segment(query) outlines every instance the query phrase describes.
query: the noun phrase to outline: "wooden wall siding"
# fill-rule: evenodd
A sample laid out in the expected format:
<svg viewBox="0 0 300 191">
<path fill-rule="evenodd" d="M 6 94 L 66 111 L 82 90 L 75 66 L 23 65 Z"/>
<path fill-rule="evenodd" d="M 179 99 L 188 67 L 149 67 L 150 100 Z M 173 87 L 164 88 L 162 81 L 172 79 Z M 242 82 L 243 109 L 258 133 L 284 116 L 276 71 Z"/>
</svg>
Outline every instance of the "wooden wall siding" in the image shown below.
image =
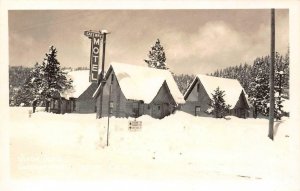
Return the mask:
<svg viewBox="0 0 300 191">
<path fill-rule="evenodd" d="M 126 100 L 125 107 L 125 117 L 138 117 L 145 114 L 144 111 L 145 104 L 143 102 L 134 100 Z M 136 103 L 138 103 L 138 113 L 135 113 L 133 107 L 134 109 L 133 105 Z"/>
<path fill-rule="evenodd" d="M 56 113 L 59 114 L 70 113 L 71 111 L 71 102 L 72 101 L 61 98 L 55 98 L 50 101 L 50 112 Z"/>
<path fill-rule="evenodd" d="M 161 104 L 166 103 L 171 104 L 175 106 L 176 104 L 176 103 L 173 98 L 169 90 L 167 84 L 166 86 L 166 82 L 164 82 L 159 90 L 157 94 L 152 101 L 153 104 Z"/>
<path fill-rule="evenodd" d="M 246 98 L 244 92 L 240 92 L 242 93 L 240 94 L 239 99 L 236 104 L 234 108 L 231 112 L 231 114 L 238 117 L 243 118 L 249 117 L 249 109 L 250 109 L 247 103 Z"/>
<path fill-rule="evenodd" d="M 171 114 L 175 109 L 176 103 L 173 98 L 168 87 L 166 83 L 164 82 L 162 86 L 159 90 L 157 94 L 153 100 L 150 105 L 150 110 L 151 108 L 150 114 L 152 117 L 161 119 L 162 118 L 166 116 Z"/>
<path fill-rule="evenodd" d="M 60 97 L 59 99 L 55 98 L 52 98 L 50 102 L 50 112 L 55 113 L 60 113 L 61 104 Z"/>
<path fill-rule="evenodd" d="M 200 110 L 199 116 L 213 116 L 206 113 L 206 112 L 209 107 L 209 102 L 211 101 L 202 83 L 201 83 L 198 78 L 197 81 L 193 85 L 192 89 L 190 93 L 186 99 L 186 104 L 182 105 L 181 110 L 190 114 L 195 115 L 196 115 L 196 107 L 200 105 L 201 112 Z M 248 109 L 249 109 L 244 92 L 241 92 L 239 99 L 236 104 L 233 109 L 230 110 L 230 114 L 239 117 L 245 118 L 249 116 L 249 114 Z M 199 83 L 199 92 L 197 92 L 197 87 Z"/>
<path fill-rule="evenodd" d="M 194 102 L 199 101 L 197 89 L 197 85 L 199 82 L 198 78 L 197 77 L 195 84 L 194 86 L 193 84 L 193 87 L 191 91 L 186 99 L 186 101 Z"/>
<path fill-rule="evenodd" d="M 96 101 L 97 109 L 97 118 L 101 117 L 99 116 L 105 117 L 109 116 L 108 115 L 109 90 L 111 85 L 111 89 L 110 99 L 113 103 L 113 106 L 112 115 L 118 117 L 125 117 L 127 116 L 126 107 L 126 103 L 127 101 L 123 93 L 122 92 L 118 82 L 113 71 L 112 71 L 109 76 L 103 89 L 103 97 L 102 112 L 102 116 L 100 113 L 100 109 L 101 105 L 100 100 L 101 97 L 99 93 L 99 96 L 97 98 L 97 103 Z M 114 79 L 112 84 L 111 84 L 112 74 L 114 75 Z"/>
<path fill-rule="evenodd" d="M 151 111 L 152 107 L 151 109 L 151 104 L 143 104 L 143 111 L 144 115 L 148 115 L 151 116 Z"/>
<path fill-rule="evenodd" d="M 87 100 L 78 100 L 76 101 L 76 105 L 75 112 L 80 113 L 95 113 L 96 111 L 96 105 L 95 100 L 91 99 Z"/>
<path fill-rule="evenodd" d="M 247 103 L 246 98 L 246 97 L 243 91 L 242 91 L 239 97 L 239 99 L 237 103 L 234 108 L 239 108 L 250 109 Z"/>
<path fill-rule="evenodd" d="M 196 114 L 196 110 L 195 110 L 197 106 L 200 106 L 200 111 L 199 115 L 202 116 L 210 116 L 210 115 L 206 113 L 207 109 L 210 107 L 209 104 L 211 100 L 204 87 L 201 82 L 197 79 L 194 86 L 192 90 L 186 99 L 186 103 L 181 106 L 181 110 L 190 114 L 194 115 Z M 197 92 L 197 87 L 199 83 L 199 92 Z"/>
<path fill-rule="evenodd" d="M 92 83 L 77 99 L 78 100 L 88 100 L 93 99 L 92 97 L 94 92 L 95 92 L 98 86 L 98 84 L 96 83 Z"/>
<path fill-rule="evenodd" d="M 101 111 L 102 107 L 101 109 L 101 96 L 100 95 L 102 91 L 102 87 L 100 87 L 100 93 L 97 94 L 99 95 L 95 98 L 96 100 L 96 110 L 97 108 L 96 116 L 97 120 L 99 118 L 101 118 L 102 109 Z"/>
</svg>

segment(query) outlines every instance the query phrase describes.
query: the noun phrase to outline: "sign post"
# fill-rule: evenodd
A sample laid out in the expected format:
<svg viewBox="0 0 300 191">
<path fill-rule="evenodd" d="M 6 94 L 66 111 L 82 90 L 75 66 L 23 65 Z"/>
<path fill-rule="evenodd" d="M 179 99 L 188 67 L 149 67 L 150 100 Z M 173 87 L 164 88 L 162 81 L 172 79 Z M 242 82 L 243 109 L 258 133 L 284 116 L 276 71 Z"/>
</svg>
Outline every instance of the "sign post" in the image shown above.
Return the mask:
<svg viewBox="0 0 300 191">
<path fill-rule="evenodd" d="M 91 45 L 90 64 L 90 70 L 89 81 L 93 83 L 98 83 L 99 86 L 101 84 L 99 83 L 104 83 L 104 72 L 105 56 L 106 36 L 106 35 L 110 33 L 105 30 L 98 31 L 94 31 L 88 30 L 90 31 L 84 31 L 84 35 L 91 39 Z M 103 93 L 103 86 L 100 86 L 100 108 L 99 117 L 97 114 L 97 118 L 101 118 L 102 117 Z M 102 65 L 100 74 L 98 77 L 99 71 L 98 73 L 99 67 L 99 62 L 100 56 L 99 58 L 100 50 L 100 45 L 102 39 Z"/>
<path fill-rule="evenodd" d="M 84 31 L 84 35 L 90 38 L 91 40 L 91 46 L 90 63 L 90 72 L 89 81 L 93 83 L 97 83 L 98 79 L 99 60 L 100 46 L 100 42 L 103 37 L 102 33 L 100 32 Z"/>
<path fill-rule="evenodd" d="M 141 129 L 142 127 L 142 121 L 137 121 L 135 118 L 133 121 L 129 121 L 129 122 L 128 126 L 130 131 L 136 131 Z"/>
</svg>

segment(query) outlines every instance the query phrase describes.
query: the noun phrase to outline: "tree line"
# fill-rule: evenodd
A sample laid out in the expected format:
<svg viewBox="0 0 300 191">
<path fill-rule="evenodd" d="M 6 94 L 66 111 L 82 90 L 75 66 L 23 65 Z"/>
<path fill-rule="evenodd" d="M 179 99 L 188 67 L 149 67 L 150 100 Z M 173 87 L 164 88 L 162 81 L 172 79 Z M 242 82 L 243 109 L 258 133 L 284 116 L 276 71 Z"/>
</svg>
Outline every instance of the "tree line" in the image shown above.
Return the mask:
<svg viewBox="0 0 300 191">
<path fill-rule="evenodd" d="M 235 79 L 237 79 L 240 83 L 249 97 L 249 101 L 253 107 L 254 113 L 253 112 L 254 117 L 260 114 L 268 117 L 269 111 L 269 93 L 270 89 L 269 82 L 270 64 L 271 60 L 269 54 L 268 56 L 258 57 L 254 60 L 252 65 L 245 64 L 243 65 L 229 67 L 222 69 L 216 71 L 210 74 L 212 76 Z M 282 104 L 285 99 L 289 99 L 289 51 L 284 55 L 284 56 L 277 52 L 275 58 L 275 78 L 274 82 L 275 86 L 274 90 L 275 96 L 275 115 L 276 119 L 280 119 L 283 114 L 286 114 L 282 110 L 283 105 Z"/>
</svg>

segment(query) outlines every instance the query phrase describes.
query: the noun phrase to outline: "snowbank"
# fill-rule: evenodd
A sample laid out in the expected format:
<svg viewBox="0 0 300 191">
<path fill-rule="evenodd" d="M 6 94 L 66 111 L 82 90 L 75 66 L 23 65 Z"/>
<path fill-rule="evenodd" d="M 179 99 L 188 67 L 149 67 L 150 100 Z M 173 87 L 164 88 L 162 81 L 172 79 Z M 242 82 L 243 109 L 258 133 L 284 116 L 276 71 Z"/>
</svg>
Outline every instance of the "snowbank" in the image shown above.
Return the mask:
<svg viewBox="0 0 300 191">
<path fill-rule="evenodd" d="M 141 116 L 137 120 L 142 121 L 142 129 L 132 132 L 128 128 L 128 122 L 133 119 L 110 117 L 109 122 L 109 146 L 107 147 L 107 134 L 108 118 L 96 119 L 94 114 L 67 114 L 61 115 L 42 112 L 37 112 L 29 118 L 26 108 L 11 108 L 11 154 L 12 176 L 17 179 L 35 179 L 39 178 L 64 180 L 69 179 L 103 180 L 122 179 L 129 180 L 174 181 L 179 184 L 192 181 L 210 189 L 214 188 L 215 183 L 240 185 L 235 190 L 246 190 L 242 183 L 251 182 L 250 190 L 259 188 L 263 186 L 268 190 L 289 190 L 298 188 L 299 173 L 295 171 L 300 149 L 299 145 L 293 144 L 296 138 L 293 134 L 294 130 L 289 123 L 289 118 L 285 118 L 281 121 L 275 123 L 275 142 L 267 138 L 268 121 L 264 119 L 242 119 L 230 116 L 230 119 L 218 119 L 193 116 L 180 111 L 161 120 L 155 119 L 148 116 Z"/>
</svg>

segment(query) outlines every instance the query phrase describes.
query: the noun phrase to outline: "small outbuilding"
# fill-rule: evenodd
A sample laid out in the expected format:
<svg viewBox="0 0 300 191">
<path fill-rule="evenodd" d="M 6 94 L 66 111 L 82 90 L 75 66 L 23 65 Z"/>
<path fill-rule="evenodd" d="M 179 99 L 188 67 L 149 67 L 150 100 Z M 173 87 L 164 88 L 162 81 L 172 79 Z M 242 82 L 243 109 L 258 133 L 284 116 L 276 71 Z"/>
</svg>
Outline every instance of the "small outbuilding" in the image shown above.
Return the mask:
<svg viewBox="0 0 300 191">
<path fill-rule="evenodd" d="M 203 75 L 198 74 L 195 78 L 185 93 L 184 98 L 186 102 L 182 107 L 181 110 L 196 116 L 209 116 L 208 111 L 209 107 L 210 108 L 209 104 L 212 99 L 212 95 L 218 87 L 223 91 L 225 91 L 224 96 L 225 103 L 230 105 L 230 109 L 229 114 L 242 118 L 245 118 L 249 116 L 250 105 L 248 101 L 247 95 L 238 80 L 234 79 L 230 79 Z"/>
<path fill-rule="evenodd" d="M 94 94 L 94 98 L 96 99 L 97 111 L 97 118 L 108 116 L 108 114 L 118 117 L 138 117 L 142 115 L 148 115 L 160 119 L 172 113 L 179 108 L 181 104 L 185 103 L 183 96 L 179 90 L 175 81 L 171 73 L 167 70 L 157 69 L 120 63 L 112 63 L 106 73 L 104 82 L 100 83 Z"/>
<path fill-rule="evenodd" d="M 92 98 L 93 94 L 97 88 L 98 87 L 97 83 L 93 83 L 89 82 L 89 70 L 80 70 L 76 71 L 72 71 L 68 72 L 67 77 L 73 81 L 72 83 L 73 87 L 73 88 L 62 93 L 59 93 L 51 98 L 50 105 L 50 111 L 56 113 L 95 113 L 96 111 L 96 106 L 95 99 Z"/>
</svg>

